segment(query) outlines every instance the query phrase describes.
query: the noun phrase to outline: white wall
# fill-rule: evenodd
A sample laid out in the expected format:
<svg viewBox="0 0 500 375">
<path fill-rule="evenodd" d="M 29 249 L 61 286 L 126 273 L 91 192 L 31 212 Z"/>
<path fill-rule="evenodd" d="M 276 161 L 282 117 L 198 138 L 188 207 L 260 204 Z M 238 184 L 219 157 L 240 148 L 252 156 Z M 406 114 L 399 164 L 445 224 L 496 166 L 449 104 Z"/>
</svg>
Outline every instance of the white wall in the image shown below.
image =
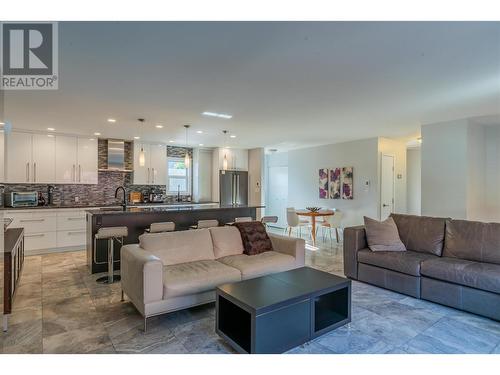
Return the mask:
<svg viewBox="0 0 500 375">
<path fill-rule="evenodd" d="M 484 126 L 477 124 L 469 124 L 467 131 L 467 171 L 466 175 L 467 187 L 467 219 L 472 220 L 483 220 L 485 215 L 484 209 L 485 205 L 485 198 L 486 190 L 485 186 L 486 144 Z"/>
<path fill-rule="evenodd" d="M 395 168 L 394 175 L 395 179 L 394 184 L 394 212 L 399 213 L 407 213 L 407 164 L 406 141 L 395 140 L 381 137 L 378 142 L 379 154 L 378 163 L 379 161 L 379 166 L 378 170 L 380 171 L 381 155 L 386 154 L 394 156 L 395 160 Z M 379 180 L 379 187 L 381 182 Z"/>
<path fill-rule="evenodd" d="M 288 205 L 288 152 L 277 153 L 267 154 L 265 157 L 264 193 L 265 199 L 265 215 L 279 216 L 277 226 L 282 227 L 286 227 L 286 208 Z"/>
<path fill-rule="evenodd" d="M 421 215 L 421 152 L 420 148 L 413 148 L 407 150 L 407 213 L 414 215 Z"/>
<path fill-rule="evenodd" d="M 422 137 L 421 156 L 422 179 L 421 200 L 421 215 L 458 218 L 467 219 L 467 157 L 466 153 L 467 145 L 468 120 L 457 120 L 442 123 L 423 125 L 421 131 Z"/>
<path fill-rule="evenodd" d="M 193 151 L 193 201 L 211 201 L 212 199 L 212 149 L 203 149 L 195 148 Z"/>
<path fill-rule="evenodd" d="M 303 208 L 307 206 L 320 206 L 326 208 L 336 208 L 342 210 L 345 214 L 344 226 L 363 224 L 363 215 L 378 219 L 379 194 L 378 183 L 378 138 L 370 139 L 288 151 L 288 205 L 298 208 Z M 353 184 L 354 200 L 330 199 L 319 199 L 318 184 L 318 170 L 322 168 L 345 167 L 354 167 L 354 179 Z M 365 191 L 364 180 L 370 180 L 370 187 Z"/>
<path fill-rule="evenodd" d="M 488 221 L 500 222 L 500 126 L 487 126 L 484 128 L 485 134 L 485 186 L 484 219 Z"/>
</svg>

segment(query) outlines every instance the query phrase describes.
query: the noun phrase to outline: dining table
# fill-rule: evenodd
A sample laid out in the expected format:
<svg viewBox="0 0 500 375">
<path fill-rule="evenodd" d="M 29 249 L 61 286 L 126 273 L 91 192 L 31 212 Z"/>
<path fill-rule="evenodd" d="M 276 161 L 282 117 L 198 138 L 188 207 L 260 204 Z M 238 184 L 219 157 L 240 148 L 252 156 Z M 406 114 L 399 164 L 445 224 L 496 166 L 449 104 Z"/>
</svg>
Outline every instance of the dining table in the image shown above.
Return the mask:
<svg viewBox="0 0 500 375">
<path fill-rule="evenodd" d="M 312 243 L 314 247 L 316 243 L 316 218 L 318 217 L 322 217 L 331 216 L 335 214 L 335 211 L 326 209 L 317 211 L 313 211 L 306 209 L 299 209 L 301 210 L 296 210 L 296 214 L 300 216 L 310 217 L 311 221 L 312 230 L 311 231 Z"/>
</svg>

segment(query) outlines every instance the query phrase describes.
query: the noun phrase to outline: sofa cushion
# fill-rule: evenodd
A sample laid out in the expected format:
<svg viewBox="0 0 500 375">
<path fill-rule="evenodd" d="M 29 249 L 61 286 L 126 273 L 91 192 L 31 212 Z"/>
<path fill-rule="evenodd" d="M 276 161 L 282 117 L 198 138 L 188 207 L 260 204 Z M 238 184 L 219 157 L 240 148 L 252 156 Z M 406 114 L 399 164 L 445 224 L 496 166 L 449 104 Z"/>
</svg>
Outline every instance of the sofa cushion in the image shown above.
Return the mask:
<svg viewBox="0 0 500 375">
<path fill-rule="evenodd" d="M 424 276 L 436 279 L 496 293 L 500 293 L 500 265 L 489 263 L 484 263 L 454 258 L 443 257 L 427 260 L 422 262 L 421 273 Z"/>
<path fill-rule="evenodd" d="M 433 254 L 439 256 L 441 256 L 443 250 L 445 234 L 445 218 L 438 218 L 423 216 L 396 214 L 391 214 L 398 229 L 400 239 L 408 250 Z"/>
<path fill-rule="evenodd" d="M 139 237 L 140 247 L 148 251 L 159 258 L 166 265 L 184 263 L 201 260 L 211 260 L 215 259 L 211 237 L 208 229 L 200 229 L 196 230 L 169 232 L 149 234 L 144 234 Z"/>
<path fill-rule="evenodd" d="M 220 285 L 233 282 L 241 281 L 241 274 L 239 270 L 225 265 L 215 260 L 203 260 L 200 261 L 164 266 L 163 281 L 163 298 L 168 298 L 183 295 L 188 295 L 211 290 Z"/>
<path fill-rule="evenodd" d="M 500 264 L 500 223 L 489 223 L 461 220 L 456 220 L 448 219 L 446 222 L 446 231 L 445 244 L 443 256 L 457 258 L 474 261 Z"/>
<path fill-rule="evenodd" d="M 249 222 L 237 222 L 233 224 L 240 232 L 244 250 L 244 253 L 248 255 L 254 255 L 273 250 L 271 241 L 268 237 L 265 226 L 261 222 L 257 221 L 253 221 Z"/>
<path fill-rule="evenodd" d="M 219 262 L 238 269 L 241 273 L 243 279 L 249 279 L 273 273 L 281 272 L 295 268 L 295 259 L 294 257 L 273 251 L 271 251 L 251 256 L 245 254 L 229 256 L 217 259 Z"/>
<path fill-rule="evenodd" d="M 244 249 L 240 233 L 236 227 L 232 226 L 226 226 L 220 227 L 209 228 L 212 239 L 214 249 L 215 259 L 222 257 L 232 255 L 236 255 L 243 254 Z"/>
<path fill-rule="evenodd" d="M 382 252 L 374 252 L 367 249 L 362 249 L 357 254 L 359 262 L 395 271 L 414 276 L 420 276 L 420 265 L 422 261 L 429 259 L 438 258 L 433 255 L 413 251 L 397 252 L 390 251 Z"/>
<path fill-rule="evenodd" d="M 364 221 L 367 240 L 369 248 L 373 251 L 405 251 L 406 249 L 404 245 L 400 240 L 398 230 L 394 220 L 390 217 L 383 221 L 374 220 L 365 216 Z"/>
</svg>

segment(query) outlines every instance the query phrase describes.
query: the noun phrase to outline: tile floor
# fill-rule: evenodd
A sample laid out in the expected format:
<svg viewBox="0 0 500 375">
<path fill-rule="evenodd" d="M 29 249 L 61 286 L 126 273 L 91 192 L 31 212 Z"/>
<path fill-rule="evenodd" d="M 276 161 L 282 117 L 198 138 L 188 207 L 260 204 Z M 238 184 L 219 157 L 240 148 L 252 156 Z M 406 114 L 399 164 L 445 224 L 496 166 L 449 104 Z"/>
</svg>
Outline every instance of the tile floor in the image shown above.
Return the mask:
<svg viewBox="0 0 500 375">
<path fill-rule="evenodd" d="M 142 318 L 130 302 L 120 302 L 120 287 L 118 283 L 111 286 L 96 284 L 95 279 L 100 275 L 89 275 L 86 267 L 84 251 L 27 257 L 13 312 L 9 320 L 10 330 L 0 338 L 0 352 L 7 353 L 233 353 L 232 349 L 214 333 L 214 304 L 180 311 L 148 320 L 148 333 L 142 333 Z M 487 319 L 357 282 L 353 282 L 352 309 L 352 323 L 294 349 L 288 353 L 500 353 L 500 323 Z M 317 251 L 307 250 L 307 265 L 329 272 L 342 275 L 342 246 L 320 239 Z"/>
</svg>

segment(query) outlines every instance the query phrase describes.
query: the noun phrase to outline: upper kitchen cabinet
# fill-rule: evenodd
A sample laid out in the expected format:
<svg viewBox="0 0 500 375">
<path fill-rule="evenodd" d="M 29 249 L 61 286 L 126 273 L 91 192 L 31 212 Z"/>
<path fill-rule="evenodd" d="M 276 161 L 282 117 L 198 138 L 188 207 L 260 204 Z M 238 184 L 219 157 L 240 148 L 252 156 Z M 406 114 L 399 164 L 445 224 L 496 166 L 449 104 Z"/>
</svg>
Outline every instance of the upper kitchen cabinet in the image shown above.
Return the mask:
<svg viewBox="0 0 500 375">
<path fill-rule="evenodd" d="M 97 184 L 98 180 L 98 143 L 96 139 L 80 138 L 72 136 L 61 136 L 57 135 L 55 141 L 56 163 L 56 183 L 83 184 Z"/>
<path fill-rule="evenodd" d="M 77 138 L 77 147 L 78 183 L 85 184 L 98 184 L 98 143 L 97 139 L 81 138 Z"/>
<path fill-rule="evenodd" d="M 12 132 L 7 135 L 6 150 L 6 182 L 13 183 L 52 183 L 55 179 L 55 140 L 53 136 L 20 132 Z"/>
<path fill-rule="evenodd" d="M 233 170 L 248 171 L 248 149 L 218 148 L 213 151 L 214 155 L 213 156 L 218 167 L 216 171 L 218 177 L 218 170 L 224 169 L 224 156 L 226 157 L 228 170 Z"/>
<path fill-rule="evenodd" d="M 167 165 L 166 146 L 162 144 L 151 144 L 134 142 L 134 164 L 133 183 L 137 185 L 166 185 L 166 171 Z M 140 166 L 140 161 L 141 149 L 144 154 L 144 165 Z"/>
</svg>

